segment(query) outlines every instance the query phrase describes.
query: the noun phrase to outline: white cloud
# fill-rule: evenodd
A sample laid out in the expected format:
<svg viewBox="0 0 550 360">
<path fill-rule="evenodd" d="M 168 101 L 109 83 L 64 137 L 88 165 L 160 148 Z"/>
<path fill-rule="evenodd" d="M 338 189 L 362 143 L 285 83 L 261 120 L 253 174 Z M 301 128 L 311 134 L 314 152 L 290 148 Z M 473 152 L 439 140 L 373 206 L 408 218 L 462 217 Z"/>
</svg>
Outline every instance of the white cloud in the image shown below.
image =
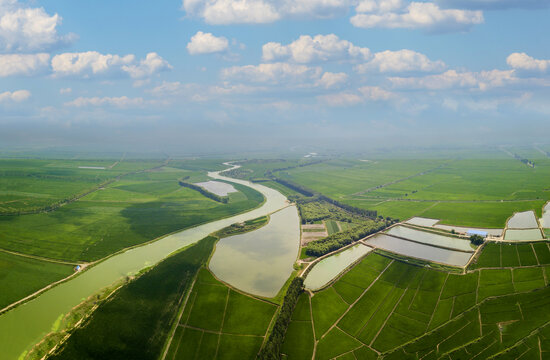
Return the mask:
<svg viewBox="0 0 550 360">
<path fill-rule="evenodd" d="M 57 28 L 61 23 L 61 18 L 58 14 L 50 15 L 42 8 L 34 8 L 26 7 L 14 0 L 4 1 L 0 2 L 0 49 L 4 51 L 13 52 L 19 52 L 38 51 L 52 48 L 71 41 L 76 36 L 72 35 L 62 36 L 57 33 Z"/>
<path fill-rule="evenodd" d="M 140 78 L 148 76 L 160 71 L 172 68 L 169 64 L 156 53 L 150 53 L 136 65 L 135 56 L 131 54 L 123 56 L 108 54 L 104 54 L 94 51 L 78 53 L 65 53 L 54 56 L 51 63 L 53 72 L 55 76 L 79 76 L 87 78 L 96 75 L 103 75 L 117 73 L 127 73 L 133 78 Z"/>
<path fill-rule="evenodd" d="M 303 35 L 293 42 L 287 45 L 282 45 L 281 43 L 271 42 L 264 45 L 262 49 L 263 56 L 263 60 L 268 62 L 286 59 L 299 63 L 305 63 L 335 60 L 367 60 L 370 56 L 370 49 L 359 47 L 346 40 L 342 40 L 337 36 L 332 33 L 327 35 L 317 35 L 313 37 L 307 35 Z"/>
<path fill-rule="evenodd" d="M 344 73 L 337 73 L 325 72 L 320 79 L 317 84 L 327 89 L 335 87 L 345 83 L 348 79 L 348 75 Z"/>
<path fill-rule="evenodd" d="M 286 18 L 293 17 L 320 18 L 328 18 L 336 15 L 345 13 L 355 0 L 183 0 L 183 8 L 188 15 L 200 17 L 204 19 L 206 23 L 219 25 L 224 24 L 230 24 L 245 23 L 249 24 L 270 23 Z"/>
<path fill-rule="evenodd" d="M 30 75 L 36 72 L 44 69 L 48 67 L 50 58 L 49 54 L 43 53 L 37 54 L 16 54 L 0 55 L 0 77 L 3 77 L 17 75 Z"/>
<path fill-rule="evenodd" d="M 362 95 L 365 99 L 373 101 L 389 100 L 397 96 L 394 93 L 387 91 L 379 87 L 373 86 L 365 86 L 358 89 L 358 90 Z"/>
<path fill-rule="evenodd" d="M 515 69 L 535 71 L 539 71 L 543 72 L 550 68 L 550 60 L 542 60 L 536 59 L 530 56 L 525 53 L 513 53 L 508 56 L 506 60 L 508 65 Z"/>
<path fill-rule="evenodd" d="M 360 73 L 364 73 L 370 70 L 376 70 L 382 72 L 410 72 L 414 71 L 427 72 L 436 72 L 444 70 L 446 66 L 444 62 L 438 60 L 436 61 L 431 61 L 426 55 L 410 50 L 404 49 L 397 51 L 385 51 L 376 53 L 371 61 L 358 65 L 355 69 Z"/>
<path fill-rule="evenodd" d="M 131 78 L 141 78 L 145 77 L 150 76 L 158 72 L 164 71 L 172 69 L 172 66 L 165 60 L 155 52 L 152 52 L 147 54 L 145 59 L 142 59 L 138 65 L 123 65 L 122 70 L 130 74 Z"/>
<path fill-rule="evenodd" d="M 18 90 L 12 92 L 8 91 L 1 93 L 0 94 L 0 103 L 15 102 L 21 102 L 26 100 L 31 97 L 31 93 L 27 90 Z"/>
<path fill-rule="evenodd" d="M 82 107 L 95 106 L 95 107 L 107 105 L 122 108 L 141 106 L 145 103 L 144 99 L 140 97 L 138 98 L 130 98 L 126 96 L 120 97 L 80 97 L 72 101 L 65 103 L 65 106 L 76 107 Z"/>
<path fill-rule="evenodd" d="M 374 0 L 360 3 L 355 10 L 359 13 L 350 19 L 351 22 L 354 26 L 364 28 L 372 28 L 376 27 L 391 28 L 422 29 L 433 32 L 464 31 L 477 24 L 483 23 L 484 20 L 482 11 L 463 10 L 457 9 L 442 9 L 436 4 L 428 2 L 412 2 L 405 7 L 402 2 L 389 2 L 386 0 Z"/>
<path fill-rule="evenodd" d="M 188 52 L 192 55 L 207 54 L 226 51 L 230 45 L 226 37 L 217 37 L 210 33 L 205 33 L 199 30 L 191 39 L 191 41 L 187 44 L 187 48 Z"/>
<path fill-rule="evenodd" d="M 72 88 L 61 88 L 59 91 L 59 93 L 63 95 L 64 94 L 68 94 L 72 93 Z"/>
<path fill-rule="evenodd" d="M 397 95 L 393 93 L 376 86 L 365 86 L 357 89 L 357 92 L 349 92 L 349 91 L 319 96 L 318 98 L 321 102 L 330 106 L 351 106 L 370 101 L 387 101 L 397 99 Z"/>
<path fill-rule="evenodd" d="M 491 88 L 503 86 L 518 81 L 514 70 L 495 70 L 476 72 L 458 72 L 455 70 L 449 70 L 441 74 L 431 75 L 424 77 L 392 77 L 388 78 L 393 85 L 398 88 L 425 89 L 432 90 L 438 90 L 456 88 L 478 89 L 483 91 Z"/>
<path fill-rule="evenodd" d="M 148 91 L 155 96 L 161 97 L 162 96 L 172 96 L 181 93 L 182 88 L 183 84 L 179 82 L 170 82 L 164 81 L 159 85 Z"/>
<path fill-rule="evenodd" d="M 236 66 L 222 70 L 222 77 L 228 79 L 240 80 L 257 83 L 270 83 L 275 84 L 287 82 L 303 83 L 316 81 L 321 77 L 322 71 L 320 67 L 310 67 L 303 65 L 284 63 L 269 63 L 267 64 Z"/>
</svg>

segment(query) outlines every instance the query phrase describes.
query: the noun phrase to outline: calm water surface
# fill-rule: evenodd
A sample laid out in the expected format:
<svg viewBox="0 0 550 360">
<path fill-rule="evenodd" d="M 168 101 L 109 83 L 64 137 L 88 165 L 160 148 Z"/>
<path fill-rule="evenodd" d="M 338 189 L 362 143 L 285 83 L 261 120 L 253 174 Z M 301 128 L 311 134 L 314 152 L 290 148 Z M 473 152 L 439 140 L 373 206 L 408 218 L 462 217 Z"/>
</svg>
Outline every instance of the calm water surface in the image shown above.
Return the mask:
<svg viewBox="0 0 550 360">
<path fill-rule="evenodd" d="M 462 252 L 449 250 L 421 244 L 400 239 L 384 234 L 378 234 L 366 241 L 367 243 L 382 249 L 400 254 L 417 258 L 446 264 L 450 265 L 463 267 L 467 264 L 473 254 Z"/>
<path fill-rule="evenodd" d="M 265 203 L 260 207 L 243 214 L 197 226 L 166 237 L 153 243 L 129 250 L 108 259 L 84 272 L 80 275 L 43 293 L 36 298 L 0 316 L 0 359 L 16 359 L 51 331 L 53 325 L 58 318 L 69 311 L 83 300 L 127 275 L 135 273 L 146 267 L 157 263 L 173 252 L 186 246 L 194 243 L 211 233 L 233 224 L 266 215 L 283 208 L 288 205 L 285 197 L 277 191 L 258 184 L 224 177 L 216 173 L 208 173 L 212 178 L 221 179 L 248 186 L 262 193 L 266 199 Z M 295 231 L 299 231 L 297 224 Z"/>
<path fill-rule="evenodd" d="M 218 243 L 209 264 L 210 270 L 221 280 L 239 289 L 252 294 L 267 297 L 274 297 L 284 284 L 293 271 L 293 265 L 298 255 L 300 238 L 300 223 L 296 207 L 290 206 L 271 215 L 269 223 L 258 230 L 221 239 Z"/>
<path fill-rule="evenodd" d="M 508 222 L 507 227 L 513 229 L 527 229 L 538 228 L 538 224 L 535 215 L 534 211 L 527 211 L 521 212 L 516 213 L 510 218 Z"/>
<path fill-rule="evenodd" d="M 470 241 L 457 238 L 440 235 L 428 232 L 421 231 L 403 226 L 394 226 L 386 233 L 393 235 L 420 242 L 427 244 L 445 247 L 455 249 L 466 251 L 474 251 L 470 244 Z"/>
<path fill-rule="evenodd" d="M 316 290 L 322 288 L 347 268 L 351 264 L 372 250 L 373 249 L 362 244 L 358 244 L 339 253 L 326 258 L 322 260 L 314 266 L 307 276 L 304 283 L 307 289 Z"/>
</svg>

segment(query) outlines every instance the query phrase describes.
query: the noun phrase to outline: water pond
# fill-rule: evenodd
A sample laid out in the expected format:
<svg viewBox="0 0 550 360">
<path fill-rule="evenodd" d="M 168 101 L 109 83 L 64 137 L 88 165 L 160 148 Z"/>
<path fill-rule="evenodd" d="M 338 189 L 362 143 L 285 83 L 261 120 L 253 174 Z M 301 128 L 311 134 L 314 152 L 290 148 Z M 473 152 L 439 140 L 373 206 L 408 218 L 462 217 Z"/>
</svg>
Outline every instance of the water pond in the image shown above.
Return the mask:
<svg viewBox="0 0 550 360">
<path fill-rule="evenodd" d="M 278 192 L 270 188 L 242 180 L 237 180 L 224 177 L 215 172 L 208 174 L 213 178 L 229 181 L 251 187 L 261 192 L 267 200 L 261 207 L 242 214 L 208 223 L 176 233 L 159 240 L 140 247 L 128 250 L 112 257 L 88 269 L 78 276 L 43 293 L 36 298 L 0 315 L 0 359 L 17 359 L 26 350 L 42 339 L 45 334 L 51 331 L 52 327 L 58 318 L 69 311 L 83 300 L 127 275 L 135 273 L 148 266 L 154 265 L 173 252 L 186 246 L 194 243 L 212 233 L 237 222 L 241 222 L 269 214 L 288 205 L 286 198 Z M 297 224 L 295 231 L 299 232 Z"/>
<path fill-rule="evenodd" d="M 406 223 L 413 225 L 428 227 L 432 227 L 433 226 L 440 221 L 438 220 L 440 219 L 434 219 L 418 217 L 414 217 L 406 221 Z"/>
<path fill-rule="evenodd" d="M 450 231 L 454 229 L 456 233 L 466 233 L 470 230 L 475 230 L 487 232 L 489 235 L 496 236 L 501 236 L 503 232 L 503 229 L 496 229 L 478 228 L 464 227 L 448 225 L 439 225 L 439 224 L 434 226 L 434 228 Z"/>
<path fill-rule="evenodd" d="M 516 213 L 508 220 L 507 227 L 511 229 L 529 229 L 538 228 L 538 224 L 535 215 L 534 211 L 526 211 L 524 212 L 520 212 Z"/>
<path fill-rule="evenodd" d="M 233 186 L 233 185 L 227 183 L 216 181 L 206 181 L 208 182 L 203 182 L 195 183 L 194 185 L 200 186 L 206 190 L 219 196 L 226 196 L 230 193 L 238 192 L 237 191 Z"/>
<path fill-rule="evenodd" d="M 508 229 L 505 233 L 504 240 L 526 241 L 533 240 L 539 240 L 543 239 L 541 232 L 538 228 L 536 229 Z"/>
<path fill-rule="evenodd" d="M 326 258 L 317 263 L 308 274 L 304 283 L 306 288 L 313 290 L 317 290 L 323 287 L 345 270 L 349 266 L 363 256 L 373 250 L 369 247 L 362 244 L 358 244 L 332 256 Z"/>
<path fill-rule="evenodd" d="M 378 234 L 366 241 L 370 245 L 385 250 L 399 254 L 429 261 L 431 261 L 454 266 L 464 267 L 468 262 L 473 254 L 469 253 L 449 250 L 404 240 L 385 234 Z"/>
<path fill-rule="evenodd" d="M 282 287 L 293 271 L 293 265 L 299 252 L 300 232 L 300 223 L 296 207 L 290 206 L 271 215 L 269 223 L 261 228 L 254 231 L 221 239 L 218 243 L 209 264 L 209 268 L 217 278 L 245 292 L 266 297 L 274 297 Z"/>
<path fill-rule="evenodd" d="M 452 237 L 445 236 L 413 229 L 403 226 L 394 226 L 386 233 L 388 234 L 420 242 L 426 244 L 438 246 L 465 251 L 474 251 L 470 244 L 470 241 Z"/>
<path fill-rule="evenodd" d="M 550 202 L 548 202 L 544 208 L 543 211 L 543 216 L 541 220 L 541 224 L 543 228 L 550 228 Z"/>
</svg>

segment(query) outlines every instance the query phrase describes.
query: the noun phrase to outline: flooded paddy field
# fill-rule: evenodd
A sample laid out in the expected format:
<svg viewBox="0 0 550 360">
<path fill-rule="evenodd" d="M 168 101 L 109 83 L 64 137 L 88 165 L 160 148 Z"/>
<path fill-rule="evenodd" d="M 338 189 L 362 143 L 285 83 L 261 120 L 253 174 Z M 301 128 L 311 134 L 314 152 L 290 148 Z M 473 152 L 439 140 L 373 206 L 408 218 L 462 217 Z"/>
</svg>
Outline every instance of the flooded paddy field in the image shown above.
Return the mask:
<svg viewBox="0 0 550 360">
<path fill-rule="evenodd" d="M 238 191 L 233 185 L 226 183 L 218 181 L 208 181 L 204 182 L 201 182 L 193 184 L 201 187 L 206 190 L 219 196 L 226 196 L 230 193 L 238 192 Z"/>
<path fill-rule="evenodd" d="M 439 222 L 439 219 L 433 219 L 418 217 L 414 217 L 404 222 L 408 224 L 421 226 L 428 227 L 432 227 Z"/>
<path fill-rule="evenodd" d="M 447 225 L 442 225 L 436 224 L 433 228 L 449 231 L 455 230 L 455 232 L 462 233 L 467 233 L 469 229 L 470 230 L 474 230 L 487 232 L 489 235 L 498 237 L 502 236 L 503 230 L 504 229 L 500 229 L 478 228 L 466 227 Z"/>
<path fill-rule="evenodd" d="M 537 240 L 542 240 L 543 238 L 540 230 L 538 229 L 507 229 L 504 236 L 504 240 L 524 241 Z"/>
<path fill-rule="evenodd" d="M 304 283 L 307 289 L 316 290 L 323 287 L 337 276 L 353 263 L 363 256 L 369 253 L 373 249 L 362 244 L 358 244 L 347 249 L 341 252 L 326 258 L 317 263 L 308 274 Z"/>
<path fill-rule="evenodd" d="M 469 240 L 460 239 L 458 238 L 440 235 L 428 232 L 421 231 L 403 226 L 395 226 L 390 229 L 387 234 L 419 242 L 430 245 L 439 246 L 459 250 L 471 252 L 475 250 L 471 246 Z"/>
<path fill-rule="evenodd" d="M 543 210 L 543 216 L 541 219 L 541 226 L 544 228 L 550 229 L 550 202 L 548 203 L 547 203 Z"/>
<path fill-rule="evenodd" d="M 386 234 L 379 234 L 364 242 L 374 247 L 411 257 L 436 262 L 453 266 L 464 267 L 468 262 L 473 254 L 471 253 L 449 250 L 400 239 Z"/>
<path fill-rule="evenodd" d="M 508 220 L 507 227 L 510 229 L 529 229 L 538 228 L 538 223 L 536 219 L 535 213 L 532 211 L 527 211 L 521 212 L 516 213 Z"/>
</svg>

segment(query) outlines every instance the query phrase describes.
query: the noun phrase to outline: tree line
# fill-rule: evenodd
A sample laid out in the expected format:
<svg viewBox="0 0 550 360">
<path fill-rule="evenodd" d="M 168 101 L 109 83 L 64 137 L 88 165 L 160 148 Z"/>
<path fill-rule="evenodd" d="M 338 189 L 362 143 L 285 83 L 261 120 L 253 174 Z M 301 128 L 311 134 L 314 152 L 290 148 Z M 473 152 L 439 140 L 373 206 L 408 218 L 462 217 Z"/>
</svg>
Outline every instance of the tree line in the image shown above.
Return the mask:
<svg viewBox="0 0 550 360">
<path fill-rule="evenodd" d="M 367 223 L 359 225 L 346 231 L 336 233 L 315 241 L 309 243 L 306 248 L 306 254 L 309 256 L 319 257 L 341 248 L 374 233 L 382 230 L 391 224 L 394 220 L 389 221 L 370 221 Z"/>
<path fill-rule="evenodd" d="M 258 355 L 258 359 L 263 360 L 280 360 L 280 355 L 281 347 L 284 341 L 286 332 L 291 320 L 294 309 L 303 290 L 303 283 L 304 279 L 300 277 L 296 277 L 291 283 L 284 298 L 283 303 L 275 321 L 272 331 L 264 347 L 263 347 Z"/>
<path fill-rule="evenodd" d="M 179 181 L 180 186 L 186 187 L 196 191 L 200 193 L 206 197 L 218 202 L 223 203 L 228 203 L 228 197 L 223 197 L 213 193 L 199 186 L 192 183 L 188 182 L 185 181 L 186 178 L 184 178 Z"/>
</svg>

